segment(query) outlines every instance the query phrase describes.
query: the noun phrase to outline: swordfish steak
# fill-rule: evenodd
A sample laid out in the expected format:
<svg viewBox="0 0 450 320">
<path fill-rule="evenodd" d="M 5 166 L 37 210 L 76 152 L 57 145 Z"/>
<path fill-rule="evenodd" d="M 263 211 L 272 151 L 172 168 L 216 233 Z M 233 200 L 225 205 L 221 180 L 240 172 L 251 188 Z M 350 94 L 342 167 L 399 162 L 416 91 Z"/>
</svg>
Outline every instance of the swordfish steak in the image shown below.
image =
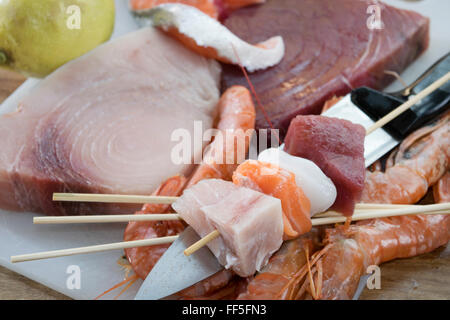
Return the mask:
<svg viewBox="0 0 450 320">
<path fill-rule="evenodd" d="M 358 0 L 268 0 L 265 4 L 244 8 L 234 12 L 224 23 L 238 37 L 250 43 L 257 43 L 275 34 L 282 36 L 286 47 L 285 56 L 277 66 L 250 74 L 250 78 L 266 111 L 274 127 L 279 129 L 284 136 L 291 120 L 298 115 L 319 114 L 325 101 L 335 96 L 345 95 L 353 88 L 365 85 L 380 90 L 395 78 L 384 71 L 401 72 L 428 47 L 429 37 L 429 20 L 417 13 L 398 9 L 384 4 L 378 1 Z M 248 85 L 240 69 L 234 66 L 224 65 L 223 82 L 224 87 L 240 84 Z M 383 29 L 368 29 L 376 11 L 368 12 L 369 6 L 373 9 L 379 8 Z M 268 124 L 262 112 L 258 112 L 256 122 L 257 128 L 267 128 Z"/>
<path fill-rule="evenodd" d="M 104 213 L 124 212 L 124 206 L 65 203 L 52 203 L 52 192 L 79 192 L 133 194 L 150 194 L 162 181 L 175 174 L 187 174 L 192 165 L 178 162 L 171 158 L 172 148 L 180 141 L 171 141 L 171 136 L 175 129 L 185 129 L 193 136 L 194 120 L 201 121 L 204 130 L 212 127 L 219 98 L 220 64 L 199 56 L 157 30 L 145 28 L 103 45 L 84 56 L 65 65 L 39 84 L 19 105 L 17 111 L 0 117 L 0 207 L 8 210 L 41 212 L 50 215 Z M 192 156 L 203 151 L 201 144 L 192 152 Z"/>
</svg>

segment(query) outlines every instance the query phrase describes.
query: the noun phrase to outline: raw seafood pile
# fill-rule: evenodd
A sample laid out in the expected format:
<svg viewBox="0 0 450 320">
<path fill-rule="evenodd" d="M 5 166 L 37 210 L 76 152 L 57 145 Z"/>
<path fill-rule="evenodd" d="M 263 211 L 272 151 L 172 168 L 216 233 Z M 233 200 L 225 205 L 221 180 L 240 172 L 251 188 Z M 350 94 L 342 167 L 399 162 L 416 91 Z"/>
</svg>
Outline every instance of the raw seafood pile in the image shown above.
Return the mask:
<svg viewBox="0 0 450 320">
<path fill-rule="evenodd" d="M 172 206 L 188 224 L 196 230 L 199 235 L 203 237 L 215 230 L 220 231 L 220 236 L 207 244 L 209 248 L 225 268 L 230 269 L 242 277 L 251 276 L 265 265 L 270 257 L 282 245 L 283 227 L 282 211 L 280 200 L 244 187 L 239 187 L 232 183 L 217 179 L 207 179 L 199 182 L 190 188 L 185 190 L 182 195 Z"/>
<path fill-rule="evenodd" d="M 181 292 L 179 298 L 197 298 L 220 297 L 246 299 L 352 299 L 361 277 L 365 273 L 367 266 L 401 258 L 411 257 L 432 251 L 439 247 L 448 243 L 450 234 L 450 220 L 448 215 L 417 215 L 411 216 L 393 217 L 363 221 L 347 226 L 339 226 L 322 230 L 314 228 L 308 233 L 299 238 L 284 243 L 280 250 L 275 253 L 261 272 L 245 280 L 239 279 L 219 273 L 195 285 L 195 288 L 208 288 L 194 293 L 194 286 Z M 450 123 L 446 115 L 438 121 L 411 134 L 387 160 L 385 171 L 376 163 L 378 179 L 371 179 L 369 174 L 364 187 L 372 190 L 390 187 L 384 182 L 388 179 L 392 179 L 393 188 L 387 193 L 370 193 L 370 202 L 407 204 L 412 203 L 410 195 L 418 190 L 414 179 L 410 183 L 406 183 L 412 172 L 416 175 L 425 174 L 424 180 L 428 180 L 434 195 L 434 202 L 441 203 L 448 202 L 450 177 L 449 173 L 448 136 Z M 396 175 L 392 175 L 388 168 L 415 168 L 405 172 L 398 171 Z"/>
<path fill-rule="evenodd" d="M 285 141 L 285 148 L 286 152 L 292 155 L 308 159 L 314 162 L 333 182 L 337 190 L 337 196 L 336 200 L 331 208 L 348 216 L 353 214 L 355 203 L 360 200 L 364 185 L 365 170 L 364 155 L 364 149 L 365 129 L 361 126 L 346 120 L 321 116 L 297 116 L 291 123 Z"/>
<path fill-rule="evenodd" d="M 186 185 L 185 194 L 200 194 L 205 204 L 206 198 L 215 203 L 221 195 L 228 199 L 225 203 L 233 204 L 234 200 L 229 198 L 228 193 L 221 191 L 219 183 L 211 184 L 209 189 L 203 187 L 203 193 L 196 188 L 199 183 L 204 186 L 215 180 L 203 180 L 207 179 L 215 179 L 232 180 L 236 185 L 252 189 L 280 200 L 282 209 L 283 239 L 296 238 L 311 231 L 311 205 L 313 203 L 316 213 L 326 211 L 336 200 L 336 188 L 333 183 L 316 164 L 309 160 L 291 155 L 278 149 L 269 149 L 261 153 L 261 160 L 248 160 L 240 164 L 233 158 L 226 164 L 216 163 L 210 152 L 211 150 L 220 155 L 224 153 L 234 155 L 236 146 L 234 138 L 239 129 L 251 129 L 254 123 L 254 108 L 247 89 L 240 86 L 235 86 L 225 91 L 220 100 L 220 116 L 218 128 L 232 133 L 232 143 L 211 143 L 202 162 L 196 170 Z M 215 213 L 226 217 L 215 221 L 214 225 L 205 223 L 208 219 L 205 212 L 200 211 L 198 204 L 189 203 L 180 207 L 176 204 L 172 207 L 181 214 L 188 212 L 187 222 L 201 235 L 206 235 L 215 229 L 226 229 L 229 223 L 225 218 L 231 219 L 235 213 L 242 212 L 243 208 L 237 208 L 235 212 L 226 206 Z M 168 222 L 157 223 L 149 222 L 130 222 L 123 237 L 126 241 L 166 236 L 175 234 L 183 229 L 183 225 L 178 221 Z M 143 279 L 148 274 L 168 246 L 163 245 L 154 247 L 127 249 L 126 254 L 135 272 Z M 239 232 L 227 233 L 228 241 L 217 242 L 213 250 L 217 256 L 223 255 L 219 260 L 224 266 L 233 267 L 222 253 L 238 251 L 234 243 L 239 237 Z M 179 176 L 171 178 L 158 189 L 157 194 L 177 196 L 183 187 L 185 179 Z M 338 136 L 342 126 L 342 120 L 322 117 L 318 117 L 331 124 L 326 134 Z M 153 204 L 145 206 L 138 214 L 146 214 L 167 212 L 167 207 Z M 248 264 L 246 256 L 237 256 L 232 260 L 236 264 Z M 334 156 L 345 150 L 330 146 Z M 258 220 L 254 212 L 247 212 L 248 216 Z M 231 190 L 234 189 L 228 184 L 224 184 Z M 320 131 L 314 133 L 320 138 Z M 195 221 L 194 217 L 199 217 L 200 221 Z M 262 255 L 267 256 L 267 252 L 263 251 Z M 243 203 L 250 200 L 242 200 L 238 199 Z M 254 254 L 259 252 L 254 248 Z M 248 142 L 244 145 L 248 149 Z M 218 184 L 218 191 L 214 190 Z M 258 264 L 260 268 L 265 264 Z M 241 139 L 245 137 L 237 135 Z M 364 175 L 364 169 L 360 174 Z M 360 138 L 365 139 L 363 134 Z"/>
<path fill-rule="evenodd" d="M 269 0 L 264 4 L 240 9 L 232 13 L 224 23 L 226 27 L 240 38 L 250 43 L 257 43 L 274 35 L 280 35 L 285 42 L 286 53 L 280 64 L 265 71 L 259 71 L 250 75 L 261 101 L 274 127 L 281 129 L 281 134 L 285 134 L 292 118 L 299 114 L 319 114 L 324 103 L 334 95 L 344 95 L 354 88 L 364 85 L 377 89 L 382 88 L 394 79 L 384 71 L 401 72 L 428 47 L 429 20 L 417 13 L 392 7 L 377 1 L 345 0 Z M 247 85 L 247 82 L 238 67 L 224 65 L 223 88 L 236 84 Z M 384 30 L 370 30 L 367 26 L 367 7 L 373 4 L 380 4 Z M 257 129 L 270 127 L 260 110 L 257 115 Z"/>
<path fill-rule="evenodd" d="M 292 121 L 286 141 L 286 151 L 309 159 L 298 158 L 279 150 L 277 155 L 283 158 L 278 167 L 270 153 L 258 161 L 249 160 L 237 167 L 237 163 L 222 167 L 216 163 L 206 162 L 201 164 L 189 183 L 182 175 L 170 178 L 155 191 L 154 195 L 178 195 L 187 186 L 184 194 L 172 207 L 203 236 L 217 228 L 222 236 L 209 244 L 221 263 L 243 277 L 259 272 L 254 278 L 238 279 L 228 269 L 186 290 L 181 294 L 194 298 L 202 288 L 212 297 L 267 298 L 281 299 L 320 298 L 351 298 L 360 276 L 367 265 L 380 263 L 400 257 L 406 257 L 426 252 L 448 242 L 450 220 L 443 216 L 424 216 L 380 219 L 326 230 L 325 237 L 316 230 L 311 230 L 312 203 L 318 213 L 335 202 L 335 208 L 347 214 L 353 212 L 355 202 L 360 198 L 364 173 L 361 148 L 364 135 L 360 128 L 349 123 L 312 116 L 299 116 Z M 42 184 L 40 170 L 50 175 L 43 195 L 47 196 L 61 185 L 68 191 L 90 172 L 77 172 L 73 166 L 82 158 L 72 157 L 71 147 L 76 147 L 78 141 L 67 139 L 75 128 L 69 127 L 80 118 L 80 112 L 65 108 L 67 101 L 63 99 L 52 109 L 52 116 L 41 116 L 45 122 L 36 124 L 37 147 L 26 144 L 15 161 L 25 170 L 16 172 L 16 162 L 12 165 L 13 173 L 7 172 L 6 177 L 14 177 L 11 183 L 5 178 L 3 183 L 12 185 L 15 197 L 30 193 L 31 188 Z M 418 144 L 401 149 L 397 168 L 409 168 L 398 173 L 405 180 L 405 172 L 412 172 L 423 183 L 408 201 L 417 202 L 415 198 L 439 180 L 435 187 L 435 201 L 448 199 L 448 175 L 441 177 L 448 169 L 448 153 L 442 150 L 448 146 L 448 121 L 432 125 L 429 140 L 425 139 Z M 228 127 L 253 127 L 254 121 L 253 107 L 248 91 L 239 85 L 225 91 L 223 98 L 228 102 L 220 107 L 221 117 L 218 128 L 223 131 Z M 183 230 L 184 224 L 178 221 L 159 223 L 130 223 L 127 231 L 132 239 L 177 234 Z M 129 258 L 149 255 L 138 275 L 143 278 L 168 246 L 159 246 L 138 254 L 132 248 L 127 254 Z M 91 120 L 83 127 L 89 131 L 94 123 L 112 121 L 111 127 L 118 128 L 114 118 L 104 108 L 97 117 L 88 112 L 93 106 L 80 106 Z M 384 187 L 382 178 L 392 178 L 389 171 L 374 174 L 372 180 L 367 179 L 365 188 L 376 190 Z M 236 122 L 236 113 L 225 113 L 232 96 L 238 99 L 236 110 L 243 106 L 243 118 Z M 87 192 L 113 192 L 115 185 L 104 188 L 104 181 L 99 181 L 99 188 L 86 178 Z M 162 213 L 170 210 L 168 205 L 146 205 L 140 213 Z M 319 204 L 320 186 L 307 186 L 315 173 L 324 187 L 324 202 Z M 204 81 L 217 83 L 214 63 L 204 59 L 210 77 Z M 209 105 L 201 107 L 205 123 L 212 122 L 214 108 Z M 382 193 L 368 192 L 373 201 L 394 201 L 395 192 L 385 195 L 383 199 L 375 199 Z M 23 109 L 5 119 L 20 117 L 27 120 L 32 117 Z M 189 104 L 196 104 L 195 98 L 206 100 L 203 90 L 190 96 Z M 141 61 L 146 59 L 134 47 L 128 57 Z M 64 208 L 52 208 L 46 201 L 35 204 L 58 213 Z M 408 192 L 400 192 L 398 203 L 407 202 Z M 216 176 L 229 180 L 233 170 L 233 183 L 215 179 L 201 180 Z M 197 104 L 188 110 L 195 120 L 199 108 Z M 35 165 L 37 161 L 37 179 L 26 170 Z M 213 140 L 211 147 L 220 153 L 225 152 Z M 99 77 L 101 90 L 104 81 L 109 89 L 108 78 Z M 297 238 L 287 242 L 278 250 L 283 239 Z M 320 251 L 319 238 L 324 241 L 325 247 Z M 92 152 L 96 146 L 88 145 L 89 150 L 82 153 Z M 158 174 L 172 174 L 159 168 Z M 422 158 L 433 160 L 425 166 Z M 101 106 L 104 97 L 94 101 Z M 192 169 L 185 166 L 181 172 L 185 173 Z M 174 86 L 183 95 L 183 87 Z M 115 166 L 117 176 L 122 167 Z M 222 292 L 214 292 L 216 284 Z M 114 181 L 108 176 L 103 178 L 109 182 Z M 31 155 L 31 161 L 21 157 Z M 177 73 L 177 81 L 184 76 Z M 95 163 L 97 158 L 87 157 Z M 225 149 L 235 148 L 225 144 Z M 82 89 L 90 92 L 87 85 Z M 101 133 L 105 130 L 100 124 Z M 276 251 L 268 263 L 269 257 Z M 120 178 L 117 183 L 124 183 Z"/>
<path fill-rule="evenodd" d="M 206 59 L 190 51 L 176 41 L 151 27 L 128 34 L 97 48 L 88 54 L 65 65 L 42 82 L 21 102 L 16 112 L 0 117 L 0 190 L 0 207 L 8 210 L 40 212 L 53 215 L 124 212 L 123 206 L 113 205 L 106 206 L 63 204 L 52 201 L 52 193 L 57 192 L 72 192 L 138 194 L 149 194 L 164 180 L 176 174 L 188 173 L 192 168 L 192 164 L 175 164 L 171 157 L 171 151 L 176 143 L 170 140 L 175 129 L 184 129 L 193 135 L 194 120 L 201 121 L 205 130 L 212 127 L 219 98 L 218 84 L 220 75 L 220 67 L 215 61 Z M 200 144 L 193 152 L 193 156 L 203 151 Z"/>
</svg>

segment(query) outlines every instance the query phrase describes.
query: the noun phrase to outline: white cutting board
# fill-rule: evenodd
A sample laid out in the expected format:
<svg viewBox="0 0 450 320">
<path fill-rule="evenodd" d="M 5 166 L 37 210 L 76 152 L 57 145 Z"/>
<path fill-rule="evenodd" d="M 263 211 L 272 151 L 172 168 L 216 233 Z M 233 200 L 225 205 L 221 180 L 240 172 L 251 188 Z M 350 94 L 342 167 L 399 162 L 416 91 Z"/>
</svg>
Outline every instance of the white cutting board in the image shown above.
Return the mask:
<svg viewBox="0 0 450 320">
<path fill-rule="evenodd" d="M 13 255 L 68 248 L 121 241 L 125 224 L 48 226 L 32 224 L 33 213 L 19 213 L 0 210 L 0 265 L 26 276 L 70 297 L 77 299 L 92 299 L 115 284 L 123 280 L 125 274 L 116 261 L 124 254 L 121 250 L 38 261 L 11 264 L 8 259 Z M 450 9 L 450 0 L 425 0 L 417 2 L 412 2 L 400 0 L 386 0 L 385 2 L 402 8 L 414 10 L 431 18 L 431 41 L 429 50 L 422 56 L 401 75 L 407 83 L 413 80 L 439 58 L 450 51 L 450 20 L 448 16 Z M 116 25 L 113 37 L 121 35 L 137 28 L 127 9 L 126 0 L 116 0 Z M 39 80 L 29 79 L 10 96 L 0 107 L 0 114 L 15 110 L 19 100 L 30 91 Z M 81 289 L 67 289 L 66 282 L 69 276 L 66 272 L 67 268 L 72 265 L 79 266 L 81 273 Z M 138 281 L 120 298 L 132 300 L 142 281 Z M 387 89 L 396 89 L 401 86 L 397 83 Z M 113 298 L 114 293 L 106 297 Z"/>
</svg>

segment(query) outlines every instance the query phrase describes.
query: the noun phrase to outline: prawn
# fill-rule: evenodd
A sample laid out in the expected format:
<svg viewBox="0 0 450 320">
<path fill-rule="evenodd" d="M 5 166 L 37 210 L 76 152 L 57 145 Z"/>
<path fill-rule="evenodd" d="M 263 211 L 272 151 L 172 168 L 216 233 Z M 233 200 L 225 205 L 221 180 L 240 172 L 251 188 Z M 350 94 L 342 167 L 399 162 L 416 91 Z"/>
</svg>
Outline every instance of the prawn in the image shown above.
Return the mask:
<svg viewBox="0 0 450 320">
<path fill-rule="evenodd" d="M 307 246 L 303 243 L 303 250 L 293 254 L 299 259 L 305 255 L 305 259 L 297 265 L 299 271 L 281 270 L 281 274 L 275 275 L 257 275 L 247 288 L 247 293 L 239 297 L 243 299 L 326 299 L 352 299 L 356 291 L 361 277 L 369 265 L 377 265 L 394 259 L 411 257 L 432 251 L 450 241 L 450 215 L 417 215 L 415 216 L 402 216 L 362 221 L 352 225 L 326 229 L 323 243 L 324 247 L 309 257 Z M 280 285 L 280 279 L 284 281 L 284 285 Z"/>
<path fill-rule="evenodd" d="M 203 160 L 192 176 L 187 187 L 191 186 L 201 180 L 213 178 L 231 181 L 233 173 L 243 159 L 249 147 L 251 134 L 254 131 L 256 114 L 255 109 L 251 95 L 247 88 L 240 86 L 232 86 L 223 93 L 219 102 L 219 109 L 220 117 L 217 128 L 221 134 L 220 139 L 216 139 L 206 148 Z M 240 144 L 244 146 L 244 150 L 239 150 Z"/>
<path fill-rule="evenodd" d="M 394 259 L 411 257 L 432 251 L 448 242 L 450 234 L 450 217 L 445 215 L 419 215 L 413 216 L 392 217 L 361 222 L 346 228 L 342 226 L 326 230 L 325 243 L 331 247 L 322 258 L 321 263 L 323 267 L 323 283 L 321 293 L 321 299 L 351 299 L 356 291 L 360 278 L 364 273 L 367 267 L 371 265 L 377 265 Z"/>
<path fill-rule="evenodd" d="M 377 203 L 412 204 L 418 202 L 426 193 L 429 187 L 436 183 L 439 179 L 446 171 L 450 162 L 450 150 L 448 147 L 450 144 L 450 114 L 448 113 L 438 121 L 422 128 L 409 135 L 400 145 L 397 152 L 395 152 L 387 159 L 385 172 L 381 172 L 381 166 L 378 165 L 374 166 L 375 171 L 368 171 L 366 175 L 365 186 L 362 196 L 362 202 Z"/>
<path fill-rule="evenodd" d="M 194 172 L 186 188 L 191 186 L 204 179 L 209 179 L 214 178 L 226 180 L 231 180 L 233 173 L 238 166 L 240 159 L 236 159 L 238 144 L 239 139 L 244 139 L 245 151 L 247 151 L 249 146 L 249 139 L 245 132 L 254 129 L 256 113 L 252 98 L 248 89 L 242 86 L 233 86 L 224 92 L 219 102 L 219 108 L 220 118 L 216 129 L 226 133 L 226 141 L 213 140 L 206 151 L 202 162 Z M 236 293 L 242 285 L 242 279 L 238 277 L 228 270 L 223 270 L 178 293 L 175 297 L 182 299 L 209 299 L 230 298 L 230 292 Z M 227 161 L 216 162 L 218 155 L 222 155 Z"/>
<path fill-rule="evenodd" d="M 296 239 L 284 242 L 280 249 L 270 258 L 269 262 L 262 271 L 249 281 L 245 291 L 238 295 L 238 300 L 267 300 L 290 299 L 299 289 L 298 284 L 291 280 L 299 270 L 304 270 L 307 263 L 307 258 L 309 254 L 317 250 L 320 246 L 319 237 L 319 229 L 314 228 L 311 232 Z"/>
</svg>

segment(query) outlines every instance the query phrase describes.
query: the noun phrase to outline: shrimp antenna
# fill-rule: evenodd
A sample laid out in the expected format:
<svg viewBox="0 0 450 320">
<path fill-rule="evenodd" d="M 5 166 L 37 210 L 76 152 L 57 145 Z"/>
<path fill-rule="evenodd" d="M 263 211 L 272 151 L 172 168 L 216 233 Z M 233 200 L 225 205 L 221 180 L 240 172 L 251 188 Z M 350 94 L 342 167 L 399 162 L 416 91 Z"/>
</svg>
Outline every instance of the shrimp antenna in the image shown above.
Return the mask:
<svg viewBox="0 0 450 320">
<path fill-rule="evenodd" d="M 250 79 L 246 70 L 243 66 L 241 62 L 240 58 L 235 47 L 232 42 L 230 43 L 235 55 L 238 62 L 238 64 L 242 71 L 250 88 L 250 90 L 255 98 L 258 107 L 262 112 L 267 122 L 272 130 L 275 130 L 271 121 L 264 107 L 263 107 L 258 95 L 257 94 L 253 84 Z M 281 145 L 281 142 L 278 135 L 276 135 L 279 145 Z"/>
</svg>

